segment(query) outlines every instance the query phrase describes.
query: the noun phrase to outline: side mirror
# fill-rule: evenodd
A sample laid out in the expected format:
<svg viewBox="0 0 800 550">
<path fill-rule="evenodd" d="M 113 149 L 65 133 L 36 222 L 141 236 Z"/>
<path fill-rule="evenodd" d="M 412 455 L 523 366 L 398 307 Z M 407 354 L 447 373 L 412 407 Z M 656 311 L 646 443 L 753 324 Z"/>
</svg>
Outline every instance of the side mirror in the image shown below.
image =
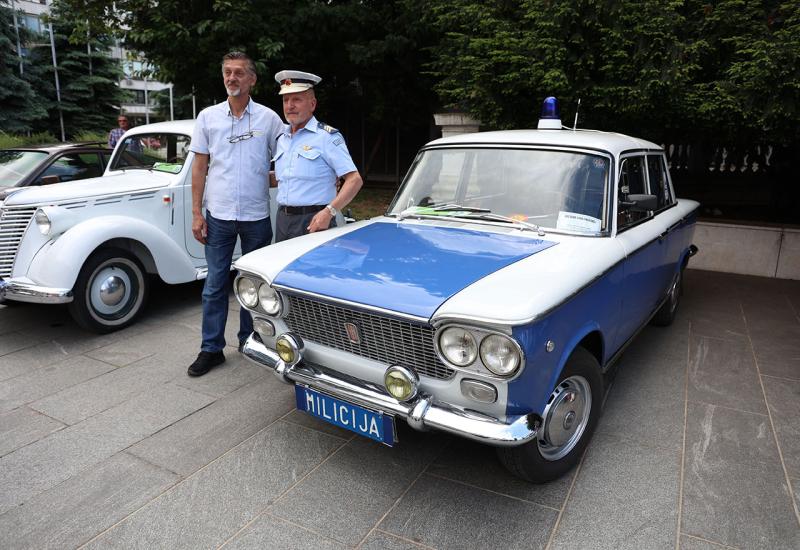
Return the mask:
<svg viewBox="0 0 800 550">
<path fill-rule="evenodd" d="M 43 176 L 41 179 L 41 184 L 43 185 L 47 185 L 51 184 L 58 183 L 61 181 L 60 176 L 56 175 L 49 175 L 47 176 Z"/>
<path fill-rule="evenodd" d="M 628 200 L 619 202 L 620 206 L 624 206 L 629 208 L 635 212 L 645 212 L 655 210 L 659 204 L 656 195 L 644 194 L 631 194 L 626 196 Z"/>
</svg>

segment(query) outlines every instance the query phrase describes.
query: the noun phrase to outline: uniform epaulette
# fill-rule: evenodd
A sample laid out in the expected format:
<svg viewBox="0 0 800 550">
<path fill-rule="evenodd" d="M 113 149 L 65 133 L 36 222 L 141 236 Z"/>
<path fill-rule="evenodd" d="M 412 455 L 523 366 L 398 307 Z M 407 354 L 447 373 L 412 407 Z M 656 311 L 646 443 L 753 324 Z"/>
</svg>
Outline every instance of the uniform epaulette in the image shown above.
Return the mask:
<svg viewBox="0 0 800 550">
<path fill-rule="evenodd" d="M 337 129 L 330 126 L 321 122 L 318 122 L 318 128 L 319 128 L 327 132 L 332 134 L 334 133 L 338 133 Z"/>
</svg>

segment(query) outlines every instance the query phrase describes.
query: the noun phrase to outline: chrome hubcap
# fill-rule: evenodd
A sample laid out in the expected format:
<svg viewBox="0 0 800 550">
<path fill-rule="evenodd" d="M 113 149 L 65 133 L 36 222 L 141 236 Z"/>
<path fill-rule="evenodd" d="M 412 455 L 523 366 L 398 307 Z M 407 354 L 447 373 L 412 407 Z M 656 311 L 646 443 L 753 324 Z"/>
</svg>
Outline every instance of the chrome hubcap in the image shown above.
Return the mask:
<svg viewBox="0 0 800 550">
<path fill-rule="evenodd" d="M 131 292 L 131 281 L 126 271 L 114 265 L 107 265 L 100 269 L 92 280 L 89 295 L 91 306 L 96 312 L 102 315 L 115 315 L 128 304 Z"/>
<path fill-rule="evenodd" d="M 101 283 L 99 293 L 101 301 L 108 306 L 114 306 L 120 303 L 124 299 L 126 289 L 124 281 L 119 277 L 115 276 L 111 276 Z"/>
<path fill-rule="evenodd" d="M 588 422 L 592 404 L 591 389 L 587 380 L 580 376 L 572 376 L 561 382 L 554 390 L 544 414 L 544 422 L 538 442 L 540 451 L 544 459 L 552 461 L 558 460 L 567 455 L 579 442 Z"/>
</svg>

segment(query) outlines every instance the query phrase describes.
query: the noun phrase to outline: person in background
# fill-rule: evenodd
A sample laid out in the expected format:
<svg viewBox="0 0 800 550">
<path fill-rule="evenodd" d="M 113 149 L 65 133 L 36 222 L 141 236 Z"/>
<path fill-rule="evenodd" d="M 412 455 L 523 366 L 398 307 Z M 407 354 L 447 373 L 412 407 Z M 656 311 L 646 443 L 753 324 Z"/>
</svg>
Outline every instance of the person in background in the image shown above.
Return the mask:
<svg viewBox="0 0 800 550">
<path fill-rule="evenodd" d="M 278 140 L 273 184 L 278 186 L 277 200 L 279 204 L 276 225 L 276 242 L 305 234 L 328 229 L 334 224 L 336 214 L 354 198 L 362 186 L 362 179 L 353 162 L 344 139 L 338 130 L 318 121 L 313 115 L 317 104 L 313 86 L 321 81 L 320 77 L 306 72 L 286 70 L 276 73 L 275 79 L 280 85 L 284 115 L 288 126 Z M 337 192 L 337 184 L 342 177 L 341 189 Z"/>
<path fill-rule="evenodd" d="M 196 121 L 190 147 L 195 154 L 192 170 L 192 229 L 194 238 L 205 245 L 205 256 L 208 268 L 202 295 L 202 334 L 201 351 L 188 370 L 189 376 L 200 376 L 226 361 L 222 350 L 226 344 L 224 335 L 228 312 L 229 276 L 234 251 L 238 236 L 243 254 L 268 245 L 272 239 L 272 230 L 269 218 L 269 167 L 276 140 L 285 127 L 279 116 L 272 110 L 253 101 L 249 94 L 258 79 L 252 59 L 242 52 L 232 52 L 223 56 L 222 77 L 228 96 L 226 101 L 202 110 Z M 253 329 L 251 314 L 242 308 L 240 312 L 239 351 Z"/>
<path fill-rule="evenodd" d="M 116 145 L 124 133 L 131 128 L 128 119 L 124 114 L 120 114 L 117 119 L 118 124 L 118 128 L 113 128 L 109 133 L 108 140 L 108 144 L 109 148 L 113 149 Z"/>
</svg>

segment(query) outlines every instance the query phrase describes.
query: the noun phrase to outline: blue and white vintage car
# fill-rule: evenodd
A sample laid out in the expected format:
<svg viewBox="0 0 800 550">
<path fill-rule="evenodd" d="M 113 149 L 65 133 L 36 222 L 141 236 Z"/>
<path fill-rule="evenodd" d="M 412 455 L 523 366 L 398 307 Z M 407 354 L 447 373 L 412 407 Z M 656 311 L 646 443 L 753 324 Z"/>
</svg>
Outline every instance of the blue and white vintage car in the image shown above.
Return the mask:
<svg viewBox="0 0 800 550">
<path fill-rule="evenodd" d="M 422 148 L 385 216 L 279 243 L 241 257 L 235 265 L 239 272 L 235 285 L 238 301 L 253 314 L 255 331 L 243 346 L 243 353 L 295 387 L 298 409 L 385 444 L 393 445 L 399 418 L 418 430 L 439 430 L 496 446 L 501 462 L 514 474 L 537 483 L 560 477 L 576 463 L 596 426 L 604 390 L 604 376 L 643 325 L 670 325 L 679 303 L 683 270 L 697 249 L 691 244 L 698 203 L 675 198 L 663 149 L 654 143 L 619 134 L 563 128 L 555 115 L 541 121 L 538 130 L 487 132 L 438 139 Z"/>
</svg>

